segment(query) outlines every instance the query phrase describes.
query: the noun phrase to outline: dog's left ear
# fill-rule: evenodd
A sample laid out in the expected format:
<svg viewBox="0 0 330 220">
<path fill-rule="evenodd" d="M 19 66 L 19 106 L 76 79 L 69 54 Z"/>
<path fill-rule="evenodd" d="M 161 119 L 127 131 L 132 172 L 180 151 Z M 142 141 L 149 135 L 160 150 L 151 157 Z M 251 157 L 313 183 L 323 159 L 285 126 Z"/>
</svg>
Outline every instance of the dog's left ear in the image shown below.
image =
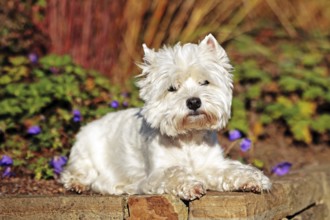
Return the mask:
<svg viewBox="0 0 330 220">
<path fill-rule="evenodd" d="M 210 34 L 206 36 L 200 43 L 200 45 L 207 46 L 211 49 L 214 50 L 216 50 L 219 45 L 219 44 L 212 34 Z"/>
<path fill-rule="evenodd" d="M 202 47 L 206 48 L 217 56 L 221 61 L 225 63 L 229 63 L 229 60 L 227 55 L 225 51 L 212 34 L 208 34 L 200 43 L 199 46 Z"/>
<path fill-rule="evenodd" d="M 220 49 L 222 49 L 218 42 L 212 34 L 208 34 L 200 43 L 199 45 L 202 46 L 206 46 L 210 49 L 216 51 Z"/>
</svg>

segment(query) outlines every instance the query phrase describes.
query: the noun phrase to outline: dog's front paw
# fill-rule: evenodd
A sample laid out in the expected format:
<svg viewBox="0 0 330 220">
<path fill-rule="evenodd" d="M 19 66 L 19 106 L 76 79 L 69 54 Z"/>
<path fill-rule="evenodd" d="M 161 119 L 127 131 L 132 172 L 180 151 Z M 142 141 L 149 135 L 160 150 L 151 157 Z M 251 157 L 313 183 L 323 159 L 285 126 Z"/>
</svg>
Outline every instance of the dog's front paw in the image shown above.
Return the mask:
<svg viewBox="0 0 330 220">
<path fill-rule="evenodd" d="M 268 177 L 264 175 L 262 171 L 261 171 L 256 168 L 249 165 L 244 165 L 240 163 L 234 162 L 229 169 L 223 170 L 220 174 L 219 172 L 218 181 L 214 181 L 213 179 L 209 180 L 209 185 L 212 186 L 215 182 L 219 182 L 215 190 L 222 191 L 247 191 L 257 193 L 264 191 L 269 191 L 272 185 Z"/>
<path fill-rule="evenodd" d="M 257 170 L 249 170 L 240 176 L 235 185 L 235 190 L 247 192 L 246 191 L 257 193 L 259 193 L 263 191 L 268 191 L 270 190 L 272 185 L 268 177 L 264 175 L 261 171 Z"/>
<path fill-rule="evenodd" d="M 174 194 L 180 197 L 181 199 L 186 200 L 192 200 L 200 198 L 204 195 L 206 194 L 206 188 L 203 183 L 202 183 L 198 181 L 193 181 L 179 185 L 175 190 L 172 190 L 172 194 Z"/>
</svg>

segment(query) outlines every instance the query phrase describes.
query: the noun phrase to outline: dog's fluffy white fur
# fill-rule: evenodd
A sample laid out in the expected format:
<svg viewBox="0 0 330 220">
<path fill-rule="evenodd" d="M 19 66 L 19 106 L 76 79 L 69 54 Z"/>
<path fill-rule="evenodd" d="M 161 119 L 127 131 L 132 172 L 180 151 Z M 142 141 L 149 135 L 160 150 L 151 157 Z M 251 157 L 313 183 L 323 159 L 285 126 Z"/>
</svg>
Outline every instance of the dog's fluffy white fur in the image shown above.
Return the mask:
<svg viewBox="0 0 330 220">
<path fill-rule="evenodd" d="M 232 90 L 232 68 L 226 53 L 211 34 L 203 39 L 199 44 L 178 44 L 173 47 L 164 47 L 157 51 L 152 50 L 143 45 L 144 51 L 144 62 L 139 65 L 142 70 L 138 84 L 140 91 L 140 97 L 146 102 L 142 108 L 134 108 L 109 114 L 83 127 L 77 136 L 77 140 L 71 151 L 68 164 L 62 173 L 60 180 L 67 189 L 72 189 L 78 192 L 89 189 L 105 194 L 160 194 L 167 193 L 176 195 L 183 199 L 190 200 L 201 197 L 207 190 L 226 191 L 249 191 L 258 192 L 271 189 L 271 182 L 261 171 L 249 165 L 244 165 L 239 162 L 224 158 L 222 149 L 218 143 L 216 131 L 226 126 L 231 114 Z"/>
</svg>

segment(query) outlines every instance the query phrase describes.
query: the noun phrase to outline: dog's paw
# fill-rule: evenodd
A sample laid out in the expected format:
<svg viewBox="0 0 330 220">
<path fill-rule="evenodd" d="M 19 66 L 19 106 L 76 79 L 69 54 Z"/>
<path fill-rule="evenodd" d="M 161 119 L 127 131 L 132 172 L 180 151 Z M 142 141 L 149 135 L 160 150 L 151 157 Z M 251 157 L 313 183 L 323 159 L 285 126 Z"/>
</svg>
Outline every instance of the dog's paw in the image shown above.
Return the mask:
<svg viewBox="0 0 330 220">
<path fill-rule="evenodd" d="M 74 182 L 76 183 L 68 183 L 64 184 L 64 187 L 68 190 L 73 191 L 71 192 L 75 192 L 79 194 L 80 194 L 84 192 L 89 190 L 89 187 L 79 183 Z"/>
<path fill-rule="evenodd" d="M 71 191 L 73 191 L 79 194 L 81 194 L 81 193 L 89 190 L 89 187 L 86 186 L 81 184 L 75 184 L 71 187 Z"/>
<path fill-rule="evenodd" d="M 201 182 L 197 181 L 191 181 L 193 182 L 186 183 L 179 186 L 178 186 L 176 191 L 175 194 L 184 200 L 192 200 L 200 198 L 204 195 L 206 194 L 206 187 Z"/>
<path fill-rule="evenodd" d="M 261 171 L 257 170 L 252 170 L 250 171 L 243 174 L 245 175 L 240 176 L 235 187 L 236 190 L 239 191 L 250 192 L 259 193 L 263 191 L 268 191 L 270 190 L 272 185 L 268 177 L 264 175 Z"/>
</svg>

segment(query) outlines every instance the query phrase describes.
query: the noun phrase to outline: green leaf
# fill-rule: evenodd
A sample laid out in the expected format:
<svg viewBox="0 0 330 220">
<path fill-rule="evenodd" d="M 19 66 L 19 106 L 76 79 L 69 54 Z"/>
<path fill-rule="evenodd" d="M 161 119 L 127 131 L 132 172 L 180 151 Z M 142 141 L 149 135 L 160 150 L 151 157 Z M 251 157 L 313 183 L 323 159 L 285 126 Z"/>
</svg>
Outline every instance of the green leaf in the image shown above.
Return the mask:
<svg viewBox="0 0 330 220">
<path fill-rule="evenodd" d="M 327 131 L 330 131 L 330 115 L 328 114 L 321 114 L 321 115 L 314 119 L 311 123 L 311 128 L 315 131 L 319 133 L 323 133 Z"/>
<path fill-rule="evenodd" d="M 323 89 L 319 87 L 314 86 L 307 88 L 303 93 L 303 99 L 308 100 L 313 100 L 317 98 L 324 98 L 325 93 Z"/>
<path fill-rule="evenodd" d="M 281 77 L 280 81 L 279 79 L 279 84 L 281 88 L 285 91 L 289 92 L 293 92 L 299 90 L 305 90 L 307 88 L 308 84 L 303 80 L 296 78 L 295 78 L 288 76 L 283 76 L 285 77 Z"/>
<path fill-rule="evenodd" d="M 258 159 L 254 159 L 252 163 L 253 163 L 254 166 L 260 169 L 262 169 L 264 166 L 264 162 Z"/>
<path fill-rule="evenodd" d="M 9 57 L 9 62 L 14 66 L 18 66 L 23 65 L 29 63 L 28 59 L 24 56 L 17 56 L 15 57 Z"/>
<path fill-rule="evenodd" d="M 11 98 L 12 99 L 6 99 L 2 101 L 0 101 L 0 115 L 9 115 L 14 116 L 23 112 L 24 111 L 20 108 L 20 104 L 19 100 Z"/>
<path fill-rule="evenodd" d="M 261 55 L 268 58 L 271 58 L 272 53 L 269 47 L 264 46 L 256 41 L 255 40 L 255 39 L 247 35 L 242 35 L 234 39 L 238 42 L 236 42 L 237 48 L 241 54 L 250 55 Z"/>
<path fill-rule="evenodd" d="M 45 7 L 44 8 L 47 6 L 47 1 L 45 0 L 37 0 L 37 3 L 35 3 L 41 7 Z"/>
<path fill-rule="evenodd" d="M 41 78 L 45 77 L 45 72 L 43 70 L 39 69 L 33 69 L 32 73 L 34 73 L 32 74 L 39 78 Z"/>
<path fill-rule="evenodd" d="M 259 97 L 260 97 L 261 93 L 261 85 L 259 84 L 255 84 L 257 85 L 253 85 L 248 88 L 246 96 L 251 99 L 255 99 Z"/>
<path fill-rule="evenodd" d="M 320 53 L 316 52 L 312 53 L 309 53 L 305 54 L 302 56 L 301 57 L 302 63 L 307 66 L 312 66 L 317 65 L 322 61 L 323 57 L 324 56 Z"/>
<path fill-rule="evenodd" d="M 306 118 L 310 118 L 315 112 L 316 108 L 316 104 L 313 102 L 302 101 L 298 101 L 297 104 L 298 109 L 299 107 L 299 112 L 302 117 Z"/>
<path fill-rule="evenodd" d="M 13 80 L 11 76 L 7 75 L 2 75 L 4 76 L 0 76 L 0 85 L 6 85 L 12 82 Z"/>
<path fill-rule="evenodd" d="M 271 120 L 269 119 L 278 119 L 283 116 L 283 105 L 276 103 L 272 104 L 270 104 L 266 106 L 265 111 L 268 116 L 266 120 L 270 122 Z M 265 121 L 266 118 L 264 116 L 263 120 Z"/>
<path fill-rule="evenodd" d="M 260 118 L 261 122 L 264 124 L 268 124 L 274 121 L 273 120 L 273 119 L 269 114 L 265 113 L 267 114 L 262 114 Z"/>
<path fill-rule="evenodd" d="M 241 98 L 243 97 L 237 97 L 233 99 L 232 106 L 232 118 L 229 123 L 229 125 L 228 125 L 230 129 L 236 129 L 240 130 L 245 133 L 248 133 L 249 128 L 247 119 L 247 115 L 244 103 L 244 99 Z"/>
<path fill-rule="evenodd" d="M 235 71 L 234 78 L 235 76 L 235 81 L 243 80 L 247 80 L 247 81 L 251 80 L 255 80 L 264 82 L 268 82 L 270 79 L 269 75 L 266 72 L 262 71 L 260 67 L 255 60 L 248 60 L 240 64 Z"/>
<path fill-rule="evenodd" d="M 328 90 L 328 91 L 325 95 L 324 97 L 327 102 L 330 102 L 330 90 Z"/>
<path fill-rule="evenodd" d="M 312 137 L 311 132 L 309 127 L 310 125 L 310 121 L 306 120 L 291 120 L 293 121 L 289 121 L 290 129 L 293 134 L 295 139 L 299 141 L 302 141 L 308 144 L 310 144 L 312 141 Z"/>
<path fill-rule="evenodd" d="M 47 69 L 51 67 L 63 67 L 63 66 L 72 64 L 72 60 L 70 56 L 68 55 L 60 56 L 52 54 L 41 58 L 39 61 L 43 66 L 43 67 Z"/>
</svg>

